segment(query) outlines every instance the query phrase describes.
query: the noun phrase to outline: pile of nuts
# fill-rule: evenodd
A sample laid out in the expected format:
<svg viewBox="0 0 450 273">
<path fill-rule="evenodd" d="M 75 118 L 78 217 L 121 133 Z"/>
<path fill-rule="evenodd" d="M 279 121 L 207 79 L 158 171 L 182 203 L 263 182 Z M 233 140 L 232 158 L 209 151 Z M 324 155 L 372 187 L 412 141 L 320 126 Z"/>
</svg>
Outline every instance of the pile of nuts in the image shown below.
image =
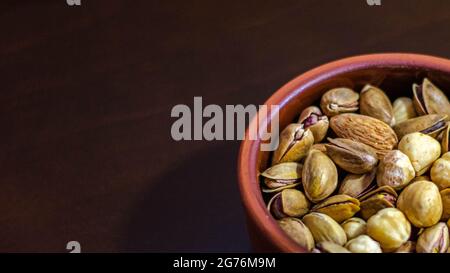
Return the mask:
<svg viewBox="0 0 450 273">
<path fill-rule="evenodd" d="M 330 89 L 321 98 L 320 107 L 310 106 L 301 112 L 298 122 L 290 124 L 281 132 L 279 146 L 272 154 L 271 166 L 261 174 L 262 190 L 268 197 L 268 209 L 284 231 L 303 248 L 310 252 L 345 253 L 370 253 L 393 252 L 443 253 L 449 252 L 450 198 L 450 103 L 445 94 L 426 77 L 421 84 L 412 84 L 413 98 L 399 97 L 392 103 L 383 90 L 371 85 L 364 86 L 360 93 L 346 87 Z"/>
</svg>

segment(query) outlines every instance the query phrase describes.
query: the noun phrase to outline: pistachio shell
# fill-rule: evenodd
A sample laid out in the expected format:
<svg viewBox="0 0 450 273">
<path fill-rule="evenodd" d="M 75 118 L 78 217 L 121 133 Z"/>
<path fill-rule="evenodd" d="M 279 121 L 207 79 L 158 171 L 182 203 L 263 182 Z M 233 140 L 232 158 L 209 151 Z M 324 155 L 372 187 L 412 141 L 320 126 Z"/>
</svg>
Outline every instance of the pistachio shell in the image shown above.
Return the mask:
<svg viewBox="0 0 450 273">
<path fill-rule="evenodd" d="M 397 203 L 397 208 L 402 211 L 413 225 L 419 228 L 432 226 L 440 220 L 443 210 L 441 196 L 438 188 L 434 183 L 427 181 L 418 181 L 407 186 L 400 194 Z"/>
<path fill-rule="evenodd" d="M 343 169 L 351 173 L 362 174 L 370 171 L 378 164 L 378 160 L 376 152 L 373 148 L 365 144 L 348 139 L 338 138 L 334 139 L 328 138 L 330 144 L 326 144 L 327 153 L 332 159 L 335 163 Z"/>
<path fill-rule="evenodd" d="M 445 223 L 439 223 L 431 227 L 425 229 L 420 235 L 417 241 L 416 249 L 418 253 L 446 253 L 449 246 L 449 233 L 448 228 Z"/>
<path fill-rule="evenodd" d="M 288 184 L 284 186 L 281 186 L 274 188 L 263 187 L 261 188 L 262 192 L 270 194 L 272 193 L 276 193 L 280 192 L 285 189 L 290 189 L 298 187 L 300 184 L 301 186 L 301 182 L 297 182 L 299 183 Z M 268 182 L 267 183 L 268 179 L 265 179 L 265 183 L 270 185 L 271 183 L 272 182 Z"/>
<path fill-rule="evenodd" d="M 305 109 L 301 114 L 298 123 L 302 124 L 304 129 L 310 129 L 314 137 L 314 143 L 318 143 L 322 141 L 326 135 L 329 127 L 329 120 L 327 116 L 323 115 L 321 111 L 318 107 L 314 106 L 310 106 Z"/>
<path fill-rule="evenodd" d="M 343 113 L 355 112 L 358 110 L 359 102 L 358 103 L 359 98 L 359 94 L 352 90 L 348 88 L 343 87 L 341 88 L 335 88 L 328 91 L 323 95 L 321 99 L 320 106 L 323 112 L 329 117 L 337 115 Z"/>
<path fill-rule="evenodd" d="M 448 189 L 445 189 L 440 192 L 442 201 L 443 209 L 443 211 L 441 219 L 445 221 L 449 219 L 450 219 L 450 188 L 446 188 Z"/>
<path fill-rule="evenodd" d="M 405 243 L 397 249 L 396 248 L 395 253 L 414 253 L 416 249 L 416 243 L 412 241 L 408 241 Z"/>
<path fill-rule="evenodd" d="M 376 173 L 376 167 L 372 171 L 364 174 L 348 174 L 343 180 L 339 189 L 339 194 L 345 194 L 355 198 L 358 198 L 371 191 L 376 188 L 376 183 L 375 185 L 374 180 Z"/>
<path fill-rule="evenodd" d="M 390 100 L 386 94 L 380 89 L 371 85 L 367 85 L 361 90 L 360 101 L 360 110 L 361 114 L 373 117 L 386 123 L 392 127 L 395 123 L 395 119 L 392 105 Z"/>
<path fill-rule="evenodd" d="M 303 165 L 299 163 L 293 162 L 287 162 L 283 163 L 277 164 L 269 168 L 260 175 L 265 178 L 264 181 L 266 186 L 271 189 L 282 187 L 289 185 L 294 184 L 300 180 L 301 178 L 302 169 Z"/>
<path fill-rule="evenodd" d="M 304 130 L 301 124 L 290 124 L 281 132 L 280 136 L 280 140 L 278 148 L 274 152 L 272 160 L 272 165 L 279 163 L 299 161 L 305 157 L 312 146 L 314 142 L 314 137 L 310 130 Z"/>
<path fill-rule="evenodd" d="M 351 252 L 342 246 L 332 242 L 325 241 L 317 244 L 317 248 L 319 249 L 320 253 L 351 253 Z"/>
<path fill-rule="evenodd" d="M 430 173 L 431 177 L 431 181 L 435 183 L 441 190 L 450 187 L 450 152 L 447 152 L 440 158 L 434 162 Z"/>
<path fill-rule="evenodd" d="M 410 183 L 416 182 L 419 181 L 430 181 L 430 177 L 425 175 L 421 175 L 423 176 L 416 176 Z"/>
<path fill-rule="evenodd" d="M 313 212 L 308 214 L 303 217 L 303 221 L 310 230 L 313 236 L 316 243 L 319 243 L 327 241 L 335 243 L 342 246 L 346 243 L 347 239 L 344 231 L 340 225 L 337 222 L 327 215 L 321 213 Z"/>
<path fill-rule="evenodd" d="M 400 123 L 409 119 L 411 119 L 417 116 L 416 111 L 415 111 L 412 99 L 411 99 L 407 97 L 401 97 L 396 99 L 393 103 L 393 108 L 395 120 L 396 124 Z"/>
<path fill-rule="evenodd" d="M 332 218 L 339 223 L 345 220 L 350 218 L 357 213 L 360 209 L 360 204 L 358 200 L 347 195 L 335 195 L 330 197 L 318 204 L 313 207 L 310 211 L 317 212 L 326 214 Z"/>
<path fill-rule="evenodd" d="M 368 193 L 360 198 L 360 209 L 361 215 L 363 219 L 367 220 L 379 211 L 385 208 L 390 208 L 394 207 L 397 199 L 397 194 L 394 189 L 388 186 L 383 186 Z"/>
<path fill-rule="evenodd" d="M 311 150 L 306 159 L 304 163 L 304 167 L 302 173 L 302 182 L 305 193 L 309 200 L 315 203 L 325 199 L 333 193 L 337 186 L 338 175 L 336 167 L 332 161 L 328 156 L 321 152 L 317 150 Z"/>
<path fill-rule="evenodd" d="M 355 217 L 348 219 L 341 224 L 342 227 L 347 236 L 347 239 L 350 240 L 357 237 L 358 236 L 366 233 L 366 223 L 363 219 Z"/>
<path fill-rule="evenodd" d="M 387 252 L 397 249 L 405 243 L 409 239 L 411 232 L 411 226 L 409 222 L 401 211 L 395 208 L 386 208 L 379 211 L 368 220 L 367 225 L 367 234 L 374 239 L 379 242 L 384 251 L 389 251 Z"/>
<path fill-rule="evenodd" d="M 446 124 L 445 120 L 447 117 L 446 115 L 434 114 L 432 115 L 426 115 L 410 119 L 397 124 L 393 128 L 399 139 L 403 138 L 405 135 L 416 132 L 419 132 L 435 137 L 443 130 L 445 129 Z"/>
<path fill-rule="evenodd" d="M 415 132 L 404 136 L 400 141 L 398 149 L 402 152 L 408 156 L 413 166 L 417 176 L 424 174 L 430 168 L 434 161 L 438 159 L 441 153 L 441 147 L 439 143 L 433 138 L 427 135 L 420 133 Z"/>
<path fill-rule="evenodd" d="M 417 112 L 422 115 L 427 114 L 445 114 L 450 116 L 450 103 L 448 99 L 444 93 L 428 79 L 424 78 L 422 85 L 413 84 L 414 103 Z"/>
<path fill-rule="evenodd" d="M 442 134 L 442 138 L 441 143 L 442 153 L 446 153 L 450 151 L 450 122 L 448 122 L 446 123 L 446 127 L 444 130 Z"/>
<path fill-rule="evenodd" d="M 308 251 L 312 251 L 315 244 L 314 239 L 310 231 L 306 225 L 300 220 L 296 218 L 284 218 L 280 220 L 279 219 L 278 223 L 281 228 L 289 236 L 303 248 Z"/>
<path fill-rule="evenodd" d="M 309 211 L 310 203 L 302 192 L 298 190 L 294 189 L 285 189 L 272 197 L 268 204 L 268 209 L 273 215 L 275 217 L 279 219 L 287 217 L 300 217 L 304 215 Z"/>
<path fill-rule="evenodd" d="M 392 150 L 386 154 L 386 155 L 381 161 L 377 171 L 377 182 L 378 186 L 390 186 L 396 190 L 399 190 L 406 186 L 415 176 L 415 171 L 409 159 L 405 154 L 398 150 Z"/>
<path fill-rule="evenodd" d="M 374 240 L 368 236 L 366 235 L 361 235 L 351 240 L 346 243 L 345 247 L 353 253 L 382 253 L 382 251 L 379 243 Z"/>
</svg>

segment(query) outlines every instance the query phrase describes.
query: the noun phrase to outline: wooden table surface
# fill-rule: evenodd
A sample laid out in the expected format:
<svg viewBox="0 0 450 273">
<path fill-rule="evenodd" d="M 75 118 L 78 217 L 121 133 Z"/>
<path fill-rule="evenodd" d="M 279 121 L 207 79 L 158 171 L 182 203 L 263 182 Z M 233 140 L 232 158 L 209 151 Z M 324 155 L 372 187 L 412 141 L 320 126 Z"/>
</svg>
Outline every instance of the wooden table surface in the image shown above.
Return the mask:
<svg viewBox="0 0 450 273">
<path fill-rule="evenodd" d="M 171 108 L 177 104 L 193 105 L 193 96 L 203 96 L 203 104 L 261 104 L 279 87 L 298 74 L 325 62 L 357 54 L 381 52 L 414 52 L 450 57 L 450 3 L 446 0 L 382 0 L 382 7 L 369 7 L 364 0 L 203 1 L 157 1 L 81 0 L 80 7 L 69 7 L 64 0 L 31 1 L 3 1 L 0 10 L 0 77 L 2 81 L 0 100 L 0 251 L 64 252 L 68 241 L 79 240 L 83 251 L 226 251 L 251 251 L 236 180 L 236 163 L 239 141 L 208 141 L 177 142 L 171 139 L 170 130 L 175 119 L 170 117 Z"/>
</svg>

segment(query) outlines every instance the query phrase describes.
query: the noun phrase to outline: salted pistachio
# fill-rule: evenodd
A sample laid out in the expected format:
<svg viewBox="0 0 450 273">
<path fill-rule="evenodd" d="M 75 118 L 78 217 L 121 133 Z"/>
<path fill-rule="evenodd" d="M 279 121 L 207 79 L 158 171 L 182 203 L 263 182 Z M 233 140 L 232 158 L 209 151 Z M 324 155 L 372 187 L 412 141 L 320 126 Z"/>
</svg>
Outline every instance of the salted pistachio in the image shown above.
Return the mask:
<svg viewBox="0 0 450 273">
<path fill-rule="evenodd" d="M 338 178 L 337 168 L 331 159 L 327 155 L 323 153 L 318 150 L 311 150 L 306 158 L 302 172 L 302 180 L 303 188 L 308 199 L 314 203 L 318 202 L 325 199 L 333 193 L 337 186 Z"/>
<path fill-rule="evenodd" d="M 445 189 L 440 192 L 442 201 L 443 209 L 441 220 L 445 220 L 443 221 L 450 219 L 450 188 L 446 188 L 448 189 Z"/>
<path fill-rule="evenodd" d="M 272 161 L 272 165 L 285 162 L 290 162 L 299 161 L 305 157 L 312 146 L 314 142 L 314 138 L 312 132 L 309 130 L 305 130 L 301 124 L 290 124 L 281 132 L 280 137 L 279 146 L 275 151 L 273 155 Z"/>
<path fill-rule="evenodd" d="M 377 170 L 377 182 L 378 186 L 390 186 L 396 190 L 399 190 L 406 186 L 415 176 L 415 171 L 407 155 L 398 150 L 393 150 L 388 152 L 382 160 L 381 160 Z"/>
<path fill-rule="evenodd" d="M 338 137 L 350 139 L 370 146 L 378 151 L 393 150 L 397 145 L 398 139 L 396 134 L 389 125 L 377 119 L 364 115 L 349 113 L 345 114 L 342 114 L 335 116 L 330 119 L 330 126 Z"/>
<path fill-rule="evenodd" d="M 343 169 L 351 173 L 358 174 L 362 174 L 370 171 L 378 164 L 378 160 L 376 152 L 373 148 L 365 144 L 348 139 L 340 138 L 328 138 L 330 143 L 325 145 L 327 150 L 327 153 L 336 164 Z"/>
<path fill-rule="evenodd" d="M 347 239 L 350 240 L 366 233 L 366 223 L 363 219 L 355 217 L 354 217 L 344 221 L 341 225 L 341 226 L 346 234 L 347 235 Z"/>
<path fill-rule="evenodd" d="M 399 143 L 398 148 L 399 150 L 408 156 L 413 166 L 417 176 L 424 174 L 439 157 L 441 153 L 441 147 L 438 141 L 431 137 L 422 133 L 415 132 L 404 136 Z"/>
<path fill-rule="evenodd" d="M 414 108 L 413 102 L 411 98 L 405 97 L 398 97 L 393 103 L 393 110 L 396 124 L 400 123 L 409 119 L 411 119 L 417 116 L 417 114 Z"/>
<path fill-rule="evenodd" d="M 370 116 L 380 120 L 392 126 L 395 124 L 395 119 L 392 105 L 390 100 L 384 91 L 369 84 L 364 86 L 361 92 L 360 97 L 360 113 L 364 115 Z"/>
<path fill-rule="evenodd" d="M 315 245 L 314 239 L 309 229 L 300 219 L 294 218 L 284 218 L 280 220 L 279 219 L 278 223 L 282 230 L 297 243 L 303 248 L 308 251 L 312 251 Z"/>
<path fill-rule="evenodd" d="M 441 158 L 437 159 L 433 164 L 430 173 L 431 177 L 431 181 L 433 182 L 441 189 L 449 188 L 450 186 L 450 152 L 446 152 L 448 153 L 443 154 Z"/>
<path fill-rule="evenodd" d="M 277 189 L 296 184 L 300 181 L 302 172 L 303 165 L 299 163 L 293 162 L 284 162 L 286 163 L 281 163 L 274 165 L 263 172 L 260 176 L 264 177 L 264 182 L 267 188 L 272 189 Z"/>
<path fill-rule="evenodd" d="M 416 176 L 410 183 L 416 182 L 419 181 L 431 181 L 430 177 L 425 175 L 420 175 L 422 176 Z"/>
<path fill-rule="evenodd" d="M 333 242 L 325 241 L 317 244 L 316 246 L 320 253 L 351 253 L 349 250 L 344 247 Z"/>
<path fill-rule="evenodd" d="M 445 114 L 450 116 L 450 103 L 446 95 L 435 85 L 428 79 L 424 78 L 421 85 L 413 84 L 414 104 L 416 110 L 420 115 L 431 114 Z"/>
<path fill-rule="evenodd" d="M 379 243 L 368 236 L 366 235 L 361 235 L 357 237 L 353 239 L 352 239 L 346 243 L 345 247 L 353 253 L 382 253 L 382 250 Z"/>
<path fill-rule="evenodd" d="M 321 109 L 315 106 L 310 106 L 303 110 L 299 118 L 298 123 L 302 124 L 304 129 L 310 129 L 314 137 L 314 143 L 318 143 L 322 141 L 326 135 L 329 127 L 329 120 L 327 116 L 322 114 Z"/>
<path fill-rule="evenodd" d="M 446 128 L 446 121 L 447 115 L 437 114 L 432 114 L 428 115 L 421 116 L 404 121 L 396 124 L 393 128 L 399 139 L 403 138 L 406 135 L 411 133 L 418 132 L 429 135 L 433 137 L 437 137 L 440 132 Z"/>
<path fill-rule="evenodd" d="M 438 187 L 433 183 L 429 181 L 418 181 L 409 185 L 401 192 L 397 201 L 397 208 L 401 210 L 413 225 L 419 228 L 435 225 L 440 220 L 443 211 L 441 195 L 440 195 Z"/>
<path fill-rule="evenodd" d="M 329 216 L 323 213 L 311 212 L 303 217 L 303 221 L 307 227 L 308 227 L 312 234 L 316 243 L 319 243 L 327 241 L 335 243 L 342 246 L 347 242 L 346 234 L 340 225 L 334 220 Z"/>
<path fill-rule="evenodd" d="M 321 99 L 320 106 L 323 112 L 326 115 L 330 117 L 343 113 L 356 112 L 359 108 L 359 94 L 349 88 L 342 87 L 340 88 L 335 88 L 328 91 L 323 95 Z"/>
<path fill-rule="evenodd" d="M 363 219 L 367 220 L 379 211 L 386 208 L 391 208 L 395 207 L 396 201 L 398 196 L 396 192 L 392 187 L 388 186 L 382 186 L 366 194 L 360 198 L 360 209 L 361 215 Z"/>
<path fill-rule="evenodd" d="M 411 234 L 411 227 L 410 223 L 405 216 L 401 211 L 395 208 L 386 208 L 379 211 L 368 220 L 367 225 L 367 234 L 375 240 L 379 242 L 383 250 L 389 252 L 393 251 L 403 245 L 409 238 Z"/>
<path fill-rule="evenodd" d="M 356 199 L 347 195 L 335 195 L 326 199 L 320 203 L 314 206 L 310 211 L 315 212 L 323 213 L 333 218 L 336 222 L 340 223 L 345 220 L 350 218 L 357 213 L 360 209 L 360 202 Z"/>
<path fill-rule="evenodd" d="M 272 197 L 268 204 L 268 209 L 274 217 L 279 219 L 287 217 L 300 217 L 304 215 L 309 211 L 310 203 L 302 192 L 298 190 L 294 189 L 285 189 Z"/>
<path fill-rule="evenodd" d="M 396 248 L 395 253 L 414 253 L 416 250 L 416 243 L 412 241 L 408 241 L 405 243 L 397 249 Z"/>
<path fill-rule="evenodd" d="M 419 253 L 446 253 L 449 246 L 449 232 L 448 228 L 446 224 L 441 222 L 433 226 L 426 228 L 420 235 L 417 241 L 416 250 Z"/>
<path fill-rule="evenodd" d="M 374 180 L 377 170 L 375 167 L 373 170 L 367 173 L 361 174 L 347 174 L 343 180 L 338 191 L 339 194 L 345 194 L 355 198 L 359 198 L 369 192 L 375 189 L 377 186 Z"/>
<path fill-rule="evenodd" d="M 442 134 L 441 145 L 442 153 L 446 153 L 450 151 L 450 122 L 448 122 L 446 123 L 446 127 L 443 131 Z"/>
</svg>

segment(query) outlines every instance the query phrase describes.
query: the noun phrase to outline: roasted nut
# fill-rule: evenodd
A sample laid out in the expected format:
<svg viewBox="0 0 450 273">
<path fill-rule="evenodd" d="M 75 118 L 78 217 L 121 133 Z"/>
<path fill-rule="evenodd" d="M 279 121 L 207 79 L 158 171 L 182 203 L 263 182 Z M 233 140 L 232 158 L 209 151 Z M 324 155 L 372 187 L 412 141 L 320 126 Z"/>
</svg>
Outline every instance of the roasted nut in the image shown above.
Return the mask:
<svg viewBox="0 0 450 273">
<path fill-rule="evenodd" d="M 277 189 L 292 185 L 295 186 L 300 182 L 302 171 L 303 165 L 299 163 L 293 162 L 287 162 L 283 163 L 277 164 L 269 168 L 260 175 L 264 178 L 264 182 L 268 189 Z"/>
<path fill-rule="evenodd" d="M 348 174 L 342 182 L 338 192 L 340 194 L 345 194 L 355 198 L 359 198 L 369 192 L 375 189 L 377 186 L 374 180 L 376 173 L 376 167 L 372 171 L 364 174 Z"/>
<path fill-rule="evenodd" d="M 305 157 L 312 146 L 314 142 L 314 138 L 312 132 L 309 130 L 304 130 L 301 124 L 290 124 L 281 132 L 279 145 L 276 151 L 274 152 L 272 160 L 272 165 L 279 163 L 288 162 L 299 161 Z"/>
<path fill-rule="evenodd" d="M 430 177 L 425 175 L 421 175 L 423 176 L 416 176 L 410 183 L 416 182 L 419 181 L 431 181 Z"/>
<path fill-rule="evenodd" d="M 320 106 L 323 112 L 329 117 L 337 115 L 343 113 L 355 112 L 358 110 L 359 102 L 358 103 L 359 98 L 359 94 L 352 90 L 348 88 L 343 87 L 341 88 L 335 88 L 328 91 L 323 95 L 321 99 Z"/>
<path fill-rule="evenodd" d="M 393 110 L 396 124 L 400 123 L 406 120 L 411 119 L 417 116 L 416 111 L 415 111 L 412 99 L 405 97 L 401 97 L 396 99 L 393 103 Z"/>
<path fill-rule="evenodd" d="M 394 208 L 397 200 L 397 194 L 394 189 L 388 186 L 384 186 L 376 189 L 366 194 L 360 198 L 360 209 L 361 215 L 363 219 L 367 220 L 375 214 L 380 210 L 387 208 Z"/>
<path fill-rule="evenodd" d="M 420 115 L 431 114 L 438 114 L 442 113 L 450 116 L 450 104 L 445 94 L 427 78 L 424 78 L 422 85 L 413 84 L 414 103 L 416 110 Z"/>
<path fill-rule="evenodd" d="M 304 215 L 309 211 L 310 203 L 302 192 L 298 190 L 294 189 L 285 189 L 272 197 L 268 204 L 268 210 L 271 212 L 273 216 L 279 219 L 287 217 L 300 217 Z"/>
<path fill-rule="evenodd" d="M 356 199 L 347 195 L 335 195 L 326 199 L 320 203 L 314 206 L 310 211 L 315 212 L 323 213 L 329 216 L 339 223 L 345 220 L 350 218 L 357 213 L 360 209 L 359 205 L 360 205 L 359 201 Z"/>
<path fill-rule="evenodd" d="M 346 243 L 347 239 L 344 231 L 340 225 L 328 215 L 320 213 L 313 212 L 308 214 L 303 217 L 303 221 L 310 230 L 313 236 L 316 243 L 319 243 L 327 241 L 335 243 L 342 246 Z"/>
<path fill-rule="evenodd" d="M 306 225 L 299 219 L 295 218 L 285 218 L 278 221 L 279 225 L 283 231 L 302 247 L 308 251 L 312 251 L 315 244 L 314 239 L 310 231 Z"/>
<path fill-rule="evenodd" d="M 366 223 L 363 219 L 355 217 L 348 219 L 341 224 L 342 227 L 347 236 L 347 239 L 350 240 L 359 236 L 366 233 Z"/>
<path fill-rule="evenodd" d="M 389 186 L 395 189 L 395 190 L 399 190 L 406 186 L 415 176 L 415 171 L 409 159 L 405 154 L 398 150 L 393 150 L 388 152 L 385 156 L 380 162 L 377 172 L 377 182 L 378 186 Z"/>
<path fill-rule="evenodd" d="M 361 114 L 373 117 L 382 121 L 392 126 L 395 124 L 395 119 L 392 105 L 390 100 L 384 92 L 380 89 L 371 85 L 367 85 L 361 90 L 360 101 L 360 110 Z"/>
<path fill-rule="evenodd" d="M 327 153 L 335 163 L 343 169 L 351 173 L 357 174 L 361 174 L 366 173 L 370 171 L 375 168 L 378 162 L 376 151 L 371 147 L 365 144 L 348 139 L 338 138 L 334 139 L 328 138 L 330 143 L 326 145 Z"/>
<path fill-rule="evenodd" d="M 435 137 L 442 131 L 446 128 L 446 121 L 447 115 L 434 114 L 432 115 L 427 115 L 414 118 L 407 120 L 397 124 L 393 127 L 399 139 L 403 138 L 406 135 L 411 133 L 418 132 L 429 135 L 432 137 Z"/>
<path fill-rule="evenodd" d="M 317 150 L 311 150 L 306 159 L 304 165 L 302 173 L 302 182 L 305 193 L 309 200 L 315 203 L 325 199 L 333 193 L 337 186 L 338 176 L 336 167 L 332 161 L 328 156 L 321 152 Z"/>
<path fill-rule="evenodd" d="M 374 240 L 368 236 L 366 235 L 361 235 L 357 237 L 353 239 L 352 239 L 346 243 L 345 247 L 353 253 L 382 253 L 382 251 L 379 243 Z"/>
<path fill-rule="evenodd" d="M 450 186 L 450 152 L 447 152 L 440 158 L 433 163 L 430 174 L 431 174 L 431 181 L 433 182 L 441 189 L 449 188 Z"/>
<path fill-rule="evenodd" d="M 351 252 L 342 246 L 337 244 L 333 242 L 324 241 L 317 244 L 317 249 L 318 249 L 320 253 L 351 253 Z"/>
<path fill-rule="evenodd" d="M 402 152 L 408 156 L 413 166 L 417 176 L 424 174 L 430 168 L 434 161 L 438 159 L 441 153 L 441 147 L 439 143 L 433 138 L 427 135 L 420 133 L 415 132 L 404 136 L 400 141 L 398 149 Z"/>
<path fill-rule="evenodd" d="M 367 225 L 367 234 L 374 239 L 379 242 L 381 246 L 384 250 L 389 252 L 399 248 L 401 246 L 409 239 L 411 232 L 411 226 L 409 222 L 406 218 L 404 214 L 399 210 L 394 208 L 387 208 L 379 211 L 368 220 Z"/>
<path fill-rule="evenodd" d="M 441 219 L 445 221 L 449 219 L 450 217 L 450 188 L 446 188 L 448 189 L 445 189 L 440 192 L 442 201 L 443 209 L 443 211 Z"/>
<path fill-rule="evenodd" d="M 413 225 L 419 228 L 435 225 L 441 218 L 442 212 L 443 210 L 441 196 L 438 188 L 434 183 L 427 181 L 417 181 L 407 186 L 400 194 L 397 203 L 397 208 L 402 211 Z"/>
<path fill-rule="evenodd" d="M 444 223 L 439 223 L 435 225 L 425 229 L 420 235 L 417 241 L 416 249 L 418 253 L 446 253 L 449 246 L 449 233 L 447 225 Z"/>
<path fill-rule="evenodd" d="M 298 123 L 302 124 L 304 129 L 310 129 L 314 137 L 314 143 L 318 143 L 322 141 L 326 135 L 329 127 L 329 120 L 327 116 L 323 115 L 321 111 L 318 107 L 314 106 L 310 106 L 305 109 L 301 114 Z"/>
<path fill-rule="evenodd" d="M 450 122 L 447 122 L 446 124 L 446 128 L 443 130 L 442 135 L 441 145 L 442 153 L 446 153 L 450 151 Z"/>
<path fill-rule="evenodd" d="M 409 241 L 408 241 L 402 245 L 402 246 L 395 250 L 395 253 L 414 253 L 416 250 L 416 246 L 415 242 Z"/>
</svg>

